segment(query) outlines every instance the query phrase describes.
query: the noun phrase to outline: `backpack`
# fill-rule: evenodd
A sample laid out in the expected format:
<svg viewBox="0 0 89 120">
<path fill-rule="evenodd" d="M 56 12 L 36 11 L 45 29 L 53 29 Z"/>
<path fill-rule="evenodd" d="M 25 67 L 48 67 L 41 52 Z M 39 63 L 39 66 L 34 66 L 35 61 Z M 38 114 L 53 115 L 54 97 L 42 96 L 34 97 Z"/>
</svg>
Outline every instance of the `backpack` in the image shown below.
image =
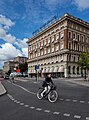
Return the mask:
<svg viewBox="0 0 89 120">
<path fill-rule="evenodd" d="M 42 87 L 46 87 L 47 85 L 46 81 L 43 81 L 42 86 Z"/>
</svg>

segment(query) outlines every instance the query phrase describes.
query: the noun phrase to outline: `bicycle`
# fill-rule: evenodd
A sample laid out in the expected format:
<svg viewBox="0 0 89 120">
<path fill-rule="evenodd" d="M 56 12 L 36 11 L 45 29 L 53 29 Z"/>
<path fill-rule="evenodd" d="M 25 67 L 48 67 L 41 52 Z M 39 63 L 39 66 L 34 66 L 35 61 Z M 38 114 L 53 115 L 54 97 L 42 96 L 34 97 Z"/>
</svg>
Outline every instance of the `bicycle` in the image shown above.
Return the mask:
<svg viewBox="0 0 89 120">
<path fill-rule="evenodd" d="M 43 95 L 43 96 L 42 98 L 41 94 L 44 90 L 44 87 L 40 87 L 37 93 L 37 98 L 41 100 L 42 99 L 46 97 L 48 98 L 49 102 L 53 103 L 57 101 L 58 97 L 58 94 L 56 90 L 56 86 L 54 85 L 52 85 L 50 90 L 45 92 Z"/>
</svg>

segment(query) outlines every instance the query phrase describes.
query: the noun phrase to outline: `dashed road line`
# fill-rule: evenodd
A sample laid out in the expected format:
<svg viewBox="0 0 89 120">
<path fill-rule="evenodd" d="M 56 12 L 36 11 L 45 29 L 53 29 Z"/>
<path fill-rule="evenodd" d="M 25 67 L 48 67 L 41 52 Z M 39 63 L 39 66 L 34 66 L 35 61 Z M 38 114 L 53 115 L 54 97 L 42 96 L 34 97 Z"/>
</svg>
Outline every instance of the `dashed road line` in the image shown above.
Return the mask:
<svg viewBox="0 0 89 120">
<path fill-rule="evenodd" d="M 24 108 L 28 108 L 38 111 L 43 111 L 45 113 L 52 113 L 54 115 L 60 115 L 60 114 L 64 116 L 64 117 L 68 117 L 72 116 L 70 113 L 62 113 L 58 111 L 54 111 L 54 112 L 50 110 L 46 110 L 41 108 L 37 108 L 33 106 L 29 106 L 29 105 L 19 101 L 14 98 L 10 95 L 11 94 L 7 94 L 7 95 L 10 99 L 11 100 L 14 102 L 20 105 L 26 107 Z M 79 119 L 83 116 L 79 115 L 76 114 L 75 116 L 74 114 L 73 118 L 78 119 Z M 89 120 L 89 119 L 88 115 L 86 118 L 85 116 L 85 120 Z M 13 101 L 12 98 L 13 98 L 15 100 Z M 67 100 L 68 100 L 68 99 L 67 98 Z"/>
<path fill-rule="evenodd" d="M 44 112 L 48 113 L 52 112 L 49 110 L 44 110 Z"/>
<path fill-rule="evenodd" d="M 62 114 L 67 117 L 69 117 L 71 115 L 67 113 Z"/>
<path fill-rule="evenodd" d="M 59 112 L 53 112 L 53 114 L 58 115 L 61 113 Z"/>
<path fill-rule="evenodd" d="M 86 120 L 89 120 L 89 117 L 86 117 Z"/>
<path fill-rule="evenodd" d="M 81 117 L 82 116 L 76 115 L 74 115 L 74 118 L 80 119 Z"/>
<path fill-rule="evenodd" d="M 37 111 L 41 111 L 43 109 L 39 108 L 36 108 Z"/>
<path fill-rule="evenodd" d="M 30 109 L 35 109 L 35 107 L 31 106 Z"/>
<path fill-rule="evenodd" d="M 24 107 L 29 107 L 29 105 L 24 105 Z"/>
</svg>

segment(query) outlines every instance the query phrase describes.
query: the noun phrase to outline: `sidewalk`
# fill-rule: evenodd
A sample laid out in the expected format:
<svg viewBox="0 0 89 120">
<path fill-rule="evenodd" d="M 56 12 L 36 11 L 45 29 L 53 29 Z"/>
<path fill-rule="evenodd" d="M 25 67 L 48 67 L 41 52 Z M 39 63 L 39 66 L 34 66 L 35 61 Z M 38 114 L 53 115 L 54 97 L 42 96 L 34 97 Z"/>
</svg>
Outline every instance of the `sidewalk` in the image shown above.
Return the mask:
<svg viewBox="0 0 89 120">
<path fill-rule="evenodd" d="M 65 80 L 66 81 L 70 81 L 68 82 L 74 83 L 80 85 L 86 86 L 89 87 L 89 80 L 82 78 L 71 78 L 73 79 L 70 78 Z"/>
<path fill-rule="evenodd" d="M 6 93 L 6 90 L 2 84 L 0 80 L 0 96 Z"/>
</svg>

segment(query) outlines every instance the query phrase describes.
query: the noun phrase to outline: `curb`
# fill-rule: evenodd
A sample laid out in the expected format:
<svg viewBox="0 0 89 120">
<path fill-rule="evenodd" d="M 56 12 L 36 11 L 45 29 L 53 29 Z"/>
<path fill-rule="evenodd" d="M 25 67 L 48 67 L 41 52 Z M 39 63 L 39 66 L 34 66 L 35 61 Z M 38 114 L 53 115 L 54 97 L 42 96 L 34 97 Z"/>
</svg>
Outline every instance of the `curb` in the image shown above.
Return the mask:
<svg viewBox="0 0 89 120">
<path fill-rule="evenodd" d="M 7 92 L 3 84 L 0 82 L 0 96 L 1 96 L 7 93 Z"/>
</svg>

